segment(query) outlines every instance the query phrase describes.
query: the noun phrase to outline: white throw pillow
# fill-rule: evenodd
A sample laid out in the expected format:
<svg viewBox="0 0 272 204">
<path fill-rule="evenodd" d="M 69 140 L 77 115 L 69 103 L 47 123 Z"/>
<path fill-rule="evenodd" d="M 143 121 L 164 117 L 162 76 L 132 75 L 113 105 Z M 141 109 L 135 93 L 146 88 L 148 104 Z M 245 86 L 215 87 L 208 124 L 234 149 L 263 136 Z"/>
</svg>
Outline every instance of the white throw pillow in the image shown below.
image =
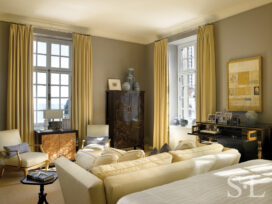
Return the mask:
<svg viewBox="0 0 272 204">
<path fill-rule="evenodd" d="M 126 161 L 135 160 L 140 158 L 144 158 L 145 156 L 145 152 L 142 150 L 130 150 L 132 151 L 128 151 L 121 156 L 119 157 L 118 162 L 122 162 Z"/>
<path fill-rule="evenodd" d="M 100 155 L 94 154 L 88 151 L 84 150 L 79 150 L 76 155 L 75 159 L 77 160 L 74 162 L 83 168 L 89 171 L 91 171 L 93 167 L 101 165 L 116 163 L 118 159 L 118 157 L 117 156 L 112 154 Z"/>
<path fill-rule="evenodd" d="M 127 161 L 134 160 L 145 157 L 145 154 L 143 150 L 136 150 L 126 151 L 114 148 L 106 148 L 102 153 L 102 155 L 108 154 L 112 154 L 118 156 L 118 162 L 122 162 Z"/>
<path fill-rule="evenodd" d="M 186 160 L 201 156 L 215 154 L 221 152 L 223 152 L 222 151 L 224 147 L 220 144 L 216 143 L 212 143 L 211 145 L 206 145 L 191 149 L 179 150 L 171 151 L 168 153 L 172 154 L 173 158 L 173 162 L 177 162 Z"/>
<path fill-rule="evenodd" d="M 191 149 L 196 147 L 196 142 L 191 140 L 180 140 L 179 143 L 175 149 L 176 150 L 178 150 Z"/>
</svg>

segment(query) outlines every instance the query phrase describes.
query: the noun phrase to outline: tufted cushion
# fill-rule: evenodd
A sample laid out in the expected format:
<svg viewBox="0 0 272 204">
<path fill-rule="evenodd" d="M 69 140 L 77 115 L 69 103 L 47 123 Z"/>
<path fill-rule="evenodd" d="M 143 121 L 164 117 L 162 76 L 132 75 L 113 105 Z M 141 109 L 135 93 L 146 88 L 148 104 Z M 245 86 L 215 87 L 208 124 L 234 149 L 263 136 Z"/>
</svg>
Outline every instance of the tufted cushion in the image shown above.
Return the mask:
<svg viewBox="0 0 272 204">
<path fill-rule="evenodd" d="M 4 150 L 4 146 L 6 146 L 17 145 L 21 143 L 21 140 L 19 130 L 6 130 L 4 131 L 0 131 L 0 151 L 3 151 Z M 2 156 L 6 156 L 6 154 L 2 154 Z"/>
<path fill-rule="evenodd" d="M 20 154 L 20 155 L 22 162 L 22 167 L 30 167 L 41 163 L 47 160 L 48 160 L 48 155 L 47 153 L 35 152 L 27 152 Z M 4 161 L 5 165 L 16 166 L 18 166 L 18 160 L 17 156 L 13 156 L 9 158 L 5 158 Z"/>
<path fill-rule="evenodd" d="M 138 171 L 138 170 L 150 168 L 163 165 L 169 164 L 172 162 L 172 158 L 171 154 L 167 153 L 163 153 L 155 155 L 144 158 L 142 158 L 135 160 L 122 162 L 114 164 L 104 165 L 95 167 L 92 169 L 92 173 L 96 175 L 98 177 L 102 179 L 104 179 L 109 176 L 112 176 L 130 172 Z"/>
<path fill-rule="evenodd" d="M 215 143 L 214 143 L 210 145 L 206 145 L 199 147 L 191 149 L 180 150 L 172 151 L 168 152 L 173 155 L 173 162 L 183 161 L 186 160 L 191 159 L 195 157 L 199 157 L 205 155 L 215 154 L 221 152 L 222 152 L 223 148 L 224 148 L 221 144 Z"/>
</svg>

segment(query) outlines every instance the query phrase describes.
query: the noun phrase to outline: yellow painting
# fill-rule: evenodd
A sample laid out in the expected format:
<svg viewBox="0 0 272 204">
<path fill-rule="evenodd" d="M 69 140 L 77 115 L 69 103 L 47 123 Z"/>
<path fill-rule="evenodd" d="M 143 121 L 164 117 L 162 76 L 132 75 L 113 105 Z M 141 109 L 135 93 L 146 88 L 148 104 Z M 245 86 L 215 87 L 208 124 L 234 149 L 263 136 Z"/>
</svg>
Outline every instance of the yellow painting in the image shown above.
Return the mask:
<svg viewBox="0 0 272 204">
<path fill-rule="evenodd" d="M 256 57 L 236 60 L 229 61 L 227 64 L 227 111 L 253 111 L 262 112 L 262 79 L 261 60 L 261 56 Z"/>
</svg>

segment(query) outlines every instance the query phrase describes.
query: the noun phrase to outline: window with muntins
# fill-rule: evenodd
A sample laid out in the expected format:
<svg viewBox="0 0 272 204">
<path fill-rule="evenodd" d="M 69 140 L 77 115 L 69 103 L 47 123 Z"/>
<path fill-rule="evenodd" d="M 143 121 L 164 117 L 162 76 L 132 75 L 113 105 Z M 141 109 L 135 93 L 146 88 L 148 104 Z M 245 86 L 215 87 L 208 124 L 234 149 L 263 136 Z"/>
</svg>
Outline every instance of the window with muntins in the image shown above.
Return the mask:
<svg viewBox="0 0 272 204">
<path fill-rule="evenodd" d="M 64 128 L 70 128 L 71 124 L 71 99 L 72 65 L 72 41 L 68 40 L 61 40 L 48 37 L 35 37 L 33 43 L 33 64 L 34 68 L 33 77 L 33 97 L 34 119 L 34 129 L 44 129 L 44 122 L 43 111 L 50 109 L 59 109 L 63 110 L 63 120 Z"/>
<path fill-rule="evenodd" d="M 195 40 L 193 41 L 184 43 L 179 45 L 178 48 L 178 118 L 184 119 L 188 120 L 189 124 L 190 125 L 194 124 L 196 120 L 196 42 Z"/>
</svg>

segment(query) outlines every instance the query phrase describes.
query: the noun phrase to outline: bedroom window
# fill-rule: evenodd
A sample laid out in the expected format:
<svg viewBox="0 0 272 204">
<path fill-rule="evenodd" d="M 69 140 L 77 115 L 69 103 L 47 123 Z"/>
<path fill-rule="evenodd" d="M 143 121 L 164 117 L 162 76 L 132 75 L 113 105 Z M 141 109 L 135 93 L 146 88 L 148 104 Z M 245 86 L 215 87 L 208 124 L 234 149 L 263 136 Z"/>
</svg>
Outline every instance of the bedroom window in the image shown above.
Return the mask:
<svg viewBox="0 0 272 204">
<path fill-rule="evenodd" d="M 194 124 L 196 119 L 196 42 L 194 39 L 193 41 L 184 43 L 179 45 L 178 46 L 178 116 L 180 119 L 184 119 L 188 120 L 189 124 Z"/>
<path fill-rule="evenodd" d="M 50 109 L 59 109 L 63 110 L 63 116 L 64 114 L 63 123 L 66 128 L 70 128 L 71 124 L 71 88 L 72 66 L 72 41 L 68 40 L 61 40 L 48 37 L 43 37 L 35 36 L 33 43 L 33 64 L 34 68 L 33 77 L 33 97 L 34 119 L 34 129 L 43 129 L 44 125 L 43 110 Z"/>
<path fill-rule="evenodd" d="M 196 120 L 196 76 L 197 72 L 196 65 L 196 41 L 197 39 L 196 34 L 188 37 L 184 38 L 168 43 L 169 65 L 169 108 L 170 125 L 180 125 L 184 127 L 190 127 L 195 124 Z M 187 120 L 181 122 L 182 119 Z"/>
</svg>

